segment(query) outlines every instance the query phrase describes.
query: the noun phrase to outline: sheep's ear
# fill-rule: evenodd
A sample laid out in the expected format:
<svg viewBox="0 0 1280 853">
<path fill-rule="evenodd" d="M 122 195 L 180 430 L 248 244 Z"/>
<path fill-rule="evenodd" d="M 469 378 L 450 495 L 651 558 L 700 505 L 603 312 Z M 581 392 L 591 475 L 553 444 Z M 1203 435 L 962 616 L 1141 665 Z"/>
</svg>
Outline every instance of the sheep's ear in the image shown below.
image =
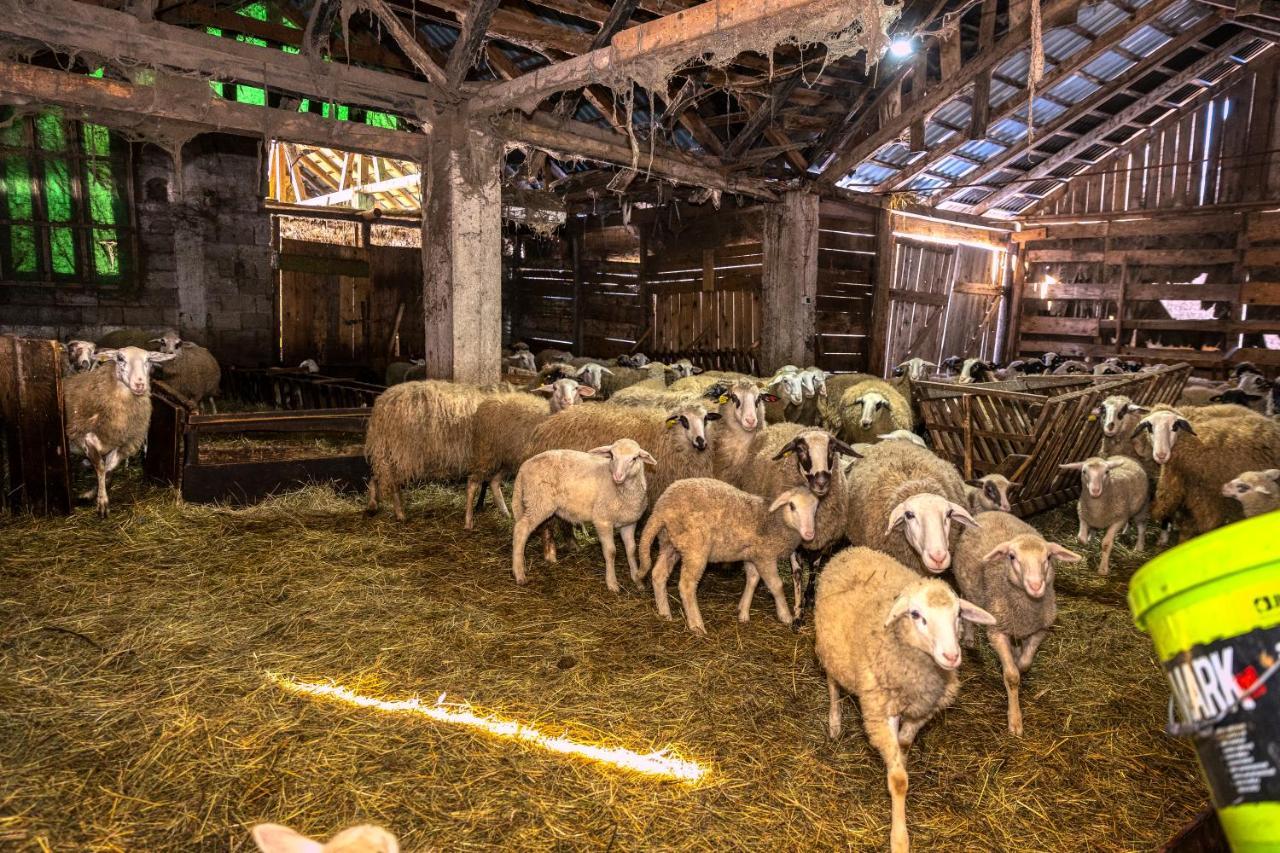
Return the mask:
<svg viewBox="0 0 1280 853">
<path fill-rule="evenodd" d="M 981 480 L 977 479 L 970 479 L 965 481 L 965 483 L 970 486 L 977 488 L 979 488 L 983 485 Z"/>
<path fill-rule="evenodd" d="M 1108 460 L 1106 463 L 1106 470 L 1110 471 L 1123 465 L 1125 463 L 1121 460 Z"/>
<path fill-rule="evenodd" d="M 576 389 L 579 396 L 584 397 L 593 397 L 597 392 L 595 388 L 589 385 L 581 384 Z"/>
<path fill-rule="evenodd" d="M 793 498 L 793 490 L 786 490 L 777 496 L 777 497 L 770 506 L 768 510 L 769 513 L 773 513 L 788 503 Z"/>
<path fill-rule="evenodd" d="M 652 466 L 657 466 L 657 461 L 649 452 L 642 450 L 637 454 L 637 458 L 641 460 L 645 464 Z"/>
<path fill-rule="evenodd" d="M 661 366 L 664 371 L 671 372 L 676 372 L 675 368 L 668 364 L 663 363 Z"/>
<path fill-rule="evenodd" d="M 1190 422 L 1184 418 L 1177 418 L 1174 423 L 1173 430 L 1186 432 L 1191 435 L 1197 435 Z"/>
<path fill-rule="evenodd" d="M 601 446 L 588 451 L 589 454 L 598 455 L 609 457 L 612 455 L 612 445 L 604 445 L 606 446 Z"/>
<path fill-rule="evenodd" d="M 800 438 L 798 437 L 794 438 L 781 448 L 777 454 L 773 458 L 774 461 L 780 460 L 794 452 L 797 444 Z"/>
<path fill-rule="evenodd" d="M 959 599 L 960 617 L 975 624 L 992 625 L 996 623 L 995 617 L 984 609 L 964 599 Z"/>
<path fill-rule="evenodd" d="M 691 372 L 695 375 L 700 374 L 704 372 L 703 368 L 696 366 L 691 367 Z"/>
<path fill-rule="evenodd" d="M 708 422 L 719 420 L 723 417 L 720 413 L 715 412 L 711 412 L 706 414 L 704 420 Z"/>
<path fill-rule="evenodd" d="M 1023 486 L 1021 483 L 1014 481 L 1010 481 L 1006 489 L 1006 494 L 1011 494 L 1015 489 L 1019 489 Z"/>
<path fill-rule="evenodd" d="M 952 512 L 951 520 L 967 527 L 978 529 L 980 526 L 965 507 L 953 502 L 948 502 Z"/>
<path fill-rule="evenodd" d="M 906 510 L 905 501 L 896 506 L 891 512 L 886 530 L 886 535 L 892 531 L 894 527 L 901 523 L 904 519 Z"/>
<path fill-rule="evenodd" d="M 1072 463 L 1061 463 L 1058 467 L 1063 470 L 1067 470 L 1078 471 L 1082 470 L 1084 463 L 1082 462 L 1074 462 Z"/>
<path fill-rule="evenodd" d="M 1069 563 L 1075 563 L 1083 560 L 1083 556 L 1066 548 L 1055 542 L 1047 542 L 1047 546 L 1050 556 L 1062 562 Z"/>
<path fill-rule="evenodd" d="M 151 338 L 153 339 L 148 339 L 148 343 L 163 343 L 163 338 Z"/>
<path fill-rule="evenodd" d="M 679 421 L 679 416 L 673 415 L 667 418 L 665 422 L 666 427 L 670 428 L 676 426 Z"/>
<path fill-rule="evenodd" d="M 999 558 L 1009 556 L 1013 551 L 1012 540 L 997 545 L 980 560 L 985 563 Z"/>
<path fill-rule="evenodd" d="M 614 375 L 612 371 L 606 367 L 601 366 L 600 368 L 601 372 L 606 374 L 613 375 Z"/>
<path fill-rule="evenodd" d="M 534 389 L 534 393 L 552 394 L 554 391 L 554 386 L 550 384 L 546 384 Z"/>
<path fill-rule="evenodd" d="M 775 402 L 779 399 L 777 395 L 770 393 L 763 393 L 759 395 L 759 399 L 764 402 L 769 403 Z"/>
<path fill-rule="evenodd" d="M 830 440 L 830 443 L 837 453 L 855 458 L 863 458 L 863 454 L 860 453 L 847 443 L 833 436 Z"/>
<path fill-rule="evenodd" d="M 884 625 L 887 627 L 907 612 L 910 606 L 910 598 L 906 595 L 901 593 L 894 601 L 885 620 Z"/>
<path fill-rule="evenodd" d="M 107 349 L 103 350 L 99 350 L 95 353 L 94 357 L 97 361 L 102 362 L 118 359 L 119 355 L 119 351 L 115 349 Z"/>
<path fill-rule="evenodd" d="M 1280 469 L 1268 469 L 1261 472 L 1264 477 L 1273 481 L 1280 482 Z"/>
<path fill-rule="evenodd" d="M 1144 432 L 1151 433 L 1153 430 L 1153 426 L 1152 422 L 1144 418 L 1137 426 L 1131 435 L 1131 438 L 1136 438 L 1139 434 Z"/>
<path fill-rule="evenodd" d="M 1220 403 L 1224 402 L 1224 394 L 1218 394 L 1209 398 L 1209 402 L 1214 403 Z"/>
<path fill-rule="evenodd" d="M 277 824 L 268 823 L 255 826 L 250 833 L 262 853 L 323 853 L 323 844 L 306 837 L 287 827 Z"/>
</svg>

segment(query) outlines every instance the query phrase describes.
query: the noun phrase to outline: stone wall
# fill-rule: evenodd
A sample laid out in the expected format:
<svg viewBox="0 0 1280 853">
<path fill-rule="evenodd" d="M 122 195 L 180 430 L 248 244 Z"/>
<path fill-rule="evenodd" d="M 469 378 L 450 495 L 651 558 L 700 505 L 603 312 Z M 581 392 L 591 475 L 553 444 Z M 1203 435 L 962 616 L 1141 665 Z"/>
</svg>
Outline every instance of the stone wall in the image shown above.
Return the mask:
<svg viewBox="0 0 1280 853">
<path fill-rule="evenodd" d="M 49 286 L 0 282 L 0 332 L 43 337 L 96 339 L 111 329 L 132 328 L 158 332 L 173 327 L 184 337 L 208 346 L 224 364 L 253 365 L 275 363 L 275 277 L 271 267 L 271 217 L 261 210 L 258 140 L 217 134 L 199 136 L 183 148 L 181 181 L 170 154 L 152 145 L 138 146 L 133 153 L 140 281 L 119 291 L 86 289 L 72 284 Z"/>
</svg>

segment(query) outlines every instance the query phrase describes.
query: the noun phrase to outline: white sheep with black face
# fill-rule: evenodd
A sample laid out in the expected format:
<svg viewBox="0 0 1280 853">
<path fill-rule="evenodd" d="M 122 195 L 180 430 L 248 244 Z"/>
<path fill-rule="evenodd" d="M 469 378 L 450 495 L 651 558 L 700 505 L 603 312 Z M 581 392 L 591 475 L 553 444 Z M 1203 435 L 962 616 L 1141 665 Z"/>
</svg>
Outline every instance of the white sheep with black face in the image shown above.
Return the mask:
<svg viewBox="0 0 1280 853">
<path fill-rule="evenodd" d="M 693 365 L 691 361 L 687 358 L 678 360 L 675 364 L 671 365 L 673 375 L 677 378 L 685 378 L 703 373 L 703 368 Z"/>
</svg>

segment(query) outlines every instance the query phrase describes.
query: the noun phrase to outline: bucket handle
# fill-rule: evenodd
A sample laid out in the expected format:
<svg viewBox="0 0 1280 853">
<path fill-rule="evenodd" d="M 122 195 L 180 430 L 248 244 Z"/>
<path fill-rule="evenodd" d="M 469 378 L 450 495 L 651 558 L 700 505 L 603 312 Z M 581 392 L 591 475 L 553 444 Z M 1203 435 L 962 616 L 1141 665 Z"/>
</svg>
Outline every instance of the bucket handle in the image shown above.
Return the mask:
<svg viewBox="0 0 1280 853">
<path fill-rule="evenodd" d="M 1280 670 L 1280 660 L 1267 668 L 1254 684 L 1240 696 L 1226 709 L 1213 718 L 1198 723 L 1178 721 L 1175 711 L 1175 701 L 1172 694 L 1169 699 L 1166 732 L 1174 737 L 1208 737 L 1215 726 L 1228 716 L 1234 713 L 1245 699 L 1250 698 L 1260 690 L 1270 678 Z"/>
</svg>

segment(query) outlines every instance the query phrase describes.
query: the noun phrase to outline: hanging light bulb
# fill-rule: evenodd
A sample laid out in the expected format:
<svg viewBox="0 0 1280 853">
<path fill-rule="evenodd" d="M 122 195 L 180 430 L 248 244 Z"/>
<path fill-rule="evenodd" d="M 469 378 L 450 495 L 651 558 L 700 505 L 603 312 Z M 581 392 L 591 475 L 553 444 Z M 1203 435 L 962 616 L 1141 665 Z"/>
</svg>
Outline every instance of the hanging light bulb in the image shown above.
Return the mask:
<svg viewBox="0 0 1280 853">
<path fill-rule="evenodd" d="M 904 58 L 912 54 L 913 50 L 912 39 L 904 37 L 898 37 L 891 42 L 889 50 L 892 56 L 899 59 Z"/>
</svg>

